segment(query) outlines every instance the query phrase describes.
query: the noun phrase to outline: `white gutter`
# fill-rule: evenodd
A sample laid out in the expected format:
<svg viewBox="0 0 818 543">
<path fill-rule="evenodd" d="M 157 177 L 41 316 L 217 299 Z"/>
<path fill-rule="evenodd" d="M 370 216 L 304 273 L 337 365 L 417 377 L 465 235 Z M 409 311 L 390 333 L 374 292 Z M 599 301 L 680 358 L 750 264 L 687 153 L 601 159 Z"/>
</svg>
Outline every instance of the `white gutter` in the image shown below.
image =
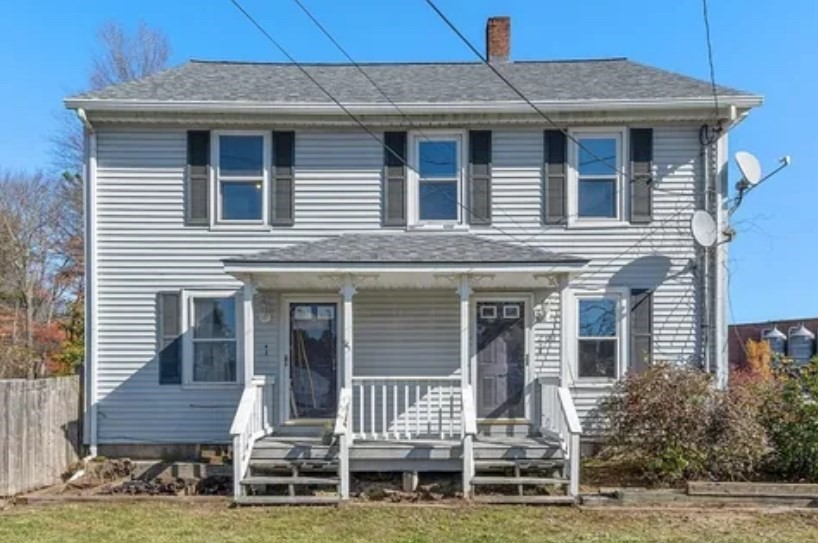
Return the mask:
<svg viewBox="0 0 818 543">
<path fill-rule="evenodd" d="M 334 103 L 225 101 L 118 100 L 70 98 L 64 101 L 68 109 L 83 109 L 87 111 L 132 112 L 252 113 L 299 114 L 312 115 L 343 114 Z M 713 96 L 694 98 L 673 98 L 626 100 L 581 100 L 539 101 L 533 102 L 539 109 L 550 112 L 593 111 L 670 110 L 712 109 Z M 395 103 L 406 114 L 478 113 L 535 113 L 530 105 L 523 101 L 481 101 L 477 102 L 425 102 Z M 395 106 L 388 103 L 345 103 L 344 105 L 350 112 L 364 115 L 387 114 L 396 114 Z M 751 108 L 761 105 L 764 99 L 760 96 L 748 95 L 740 96 L 729 95 L 717 97 L 724 108 Z"/>
</svg>

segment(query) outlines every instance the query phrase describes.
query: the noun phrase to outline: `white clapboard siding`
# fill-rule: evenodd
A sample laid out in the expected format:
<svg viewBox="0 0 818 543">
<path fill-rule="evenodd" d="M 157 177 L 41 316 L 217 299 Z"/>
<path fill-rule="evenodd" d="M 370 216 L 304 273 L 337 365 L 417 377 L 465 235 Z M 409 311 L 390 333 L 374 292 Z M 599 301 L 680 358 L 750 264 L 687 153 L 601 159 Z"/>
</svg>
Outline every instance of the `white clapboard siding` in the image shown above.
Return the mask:
<svg viewBox="0 0 818 543">
<path fill-rule="evenodd" d="M 172 289 L 239 289 L 240 283 L 222 271 L 222 258 L 249 254 L 349 231 L 375 231 L 380 228 L 382 147 L 363 133 L 344 131 L 298 131 L 296 137 L 295 226 L 270 230 L 214 230 L 183 226 L 183 186 L 186 151 L 185 130 L 101 128 L 97 133 L 97 202 L 98 344 L 96 377 L 100 443 L 169 443 L 224 442 L 241 392 L 240 387 L 200 389 L 158 385 L 158 368 L 155 356 L 155 300 L 157 291 Z M 672 258 L 671 276 L 680 271 L 695 252 L 687 228 L 692 207 L 660 228 L 656 225 L 693 200 L 699 152 L 696 126 L 656 127 L 655 156 L 659 188 L 675 193 L 654 192 L 655 222 L 650 226 L 627 226 L 602 230 L 574 230 L 540 226 L 542 135 L 541 130 L 495 130 L 493 140 L 493 228 L 480 228 L 480 235 L 592 258 L 589 271 L 576 279 L 575 285 L 603 287 L 614 280 L 636 288 L 650 279 L 650 267 L 621 270 L 638 258 L 658 255 Z M 669 359 L 685 359 L 695 351 L 697 314 L 691 273 L 683 273 L 662 285 L 654 296 L 656 351 Z M 405 348 L 423 349 L 422 342 L 400 343 L 391 350 L 359 337 L 361 326 L 379 312 L 388 311 L 390 292 L 377 295 L 363 291 L 356 299 L 356 373 L 396 371 L 399 354 Z M 558 374 L 560 366 L 560 296 L 555 292 L 543 295 L 548 309 L 543 321 L 535 324 L 534 366 L 539 374 Z M 438 300 L 427 300 L 455 323 L 452 331 L 448 320 L 439 327 L 451 332 L 451 344 L 441 340 L 432 350 L 441 354 L 441 366 L 435 366 L 429 354 L 418 355 L 413 370 L 419 373 L 458 371 L 457 302 L 453 292 Z M 276 295 L 262 291 L 258 295 L 273 304 L 271 322 L 256 324 L 257 370 L 276 374 L 280 339 Z M 593 392 L 582 400 L 593 403 L 603 392 Z"/>
</svg>

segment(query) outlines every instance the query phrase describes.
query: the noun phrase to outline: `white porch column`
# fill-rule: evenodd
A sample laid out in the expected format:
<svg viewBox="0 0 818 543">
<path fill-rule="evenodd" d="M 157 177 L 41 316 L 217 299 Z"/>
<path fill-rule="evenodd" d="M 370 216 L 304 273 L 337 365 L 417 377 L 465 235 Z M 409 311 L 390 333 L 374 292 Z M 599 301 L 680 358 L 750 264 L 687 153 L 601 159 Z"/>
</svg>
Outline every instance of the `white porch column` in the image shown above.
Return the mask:
<svg viewBox="0 0 818 543">
<path fill-rule="evenodd" d="M 353 297 L 357 291 L 350 276 L 347 276 L 343 286 L 339 291 L 343 300 L 343 340 L 344 354 L 343 389 L 349 401 L 345 403 L 347 411 L 346 417 L 345 432 L 339 436 L 339 464 L 340 492 L 341 498 L 345 500 L 349 498 L 350 494 L 349 449 L 352 438 L 352 387 L 353 365 Z"/>
<path fill-rule="evenodd" d="M 461 386 L 464 387 L 471 383 L 470 372 L 470 343 L 469 339 L 470 335 L 470 298 L 473 291 L 470 286 L 468 275 L 461 275 L 457 289 L 460 300 L 460 355 L 461 377 Z"/>
<path fill-rule="evenodd" d="M 242 316 L 243 338 L 243 375 L 245 388 L 251 387 L 255 371 L 254 368 L 254 353 L 255 349 L 254 336 L 254 299 L 256 291 L 256 286 L 251 282 L 245 282 L 242 291 Z"/>
<path fill-rule="evenodd" d="M 344 378 L 343 387 L 351 390 L 352 385 L 353 365 L 353 296 L 358 292 L 349 276 L 345 281 L 344 285 L 339 291 L 343 300 L 343 333 L 342 338 L 344 350 L 343 356 L 344 360 Z"/>
</svg>

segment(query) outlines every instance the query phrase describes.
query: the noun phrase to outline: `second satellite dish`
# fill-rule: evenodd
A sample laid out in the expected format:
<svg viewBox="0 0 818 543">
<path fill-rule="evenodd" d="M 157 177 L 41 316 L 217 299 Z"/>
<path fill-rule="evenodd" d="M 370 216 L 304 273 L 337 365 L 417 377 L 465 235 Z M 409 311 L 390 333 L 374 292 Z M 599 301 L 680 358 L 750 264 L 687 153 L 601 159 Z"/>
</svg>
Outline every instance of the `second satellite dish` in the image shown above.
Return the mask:
<svg viewBox="0 0 818 543">
<path fill-rule="evenodd" d="M 735 156 L 736 163 L 742 175 L 742 179 L 739 183 L 739 189 L 745 189 L 755 185 L 761 180 L 761 167 L 757 158 L 753 155 L 744 151 L 738 151 Z"/>
<path fill-rule="evenodd" d="M 696 243 L 704 247 L 712 247 L 718 240 L 718 233 L 716 223 L 710 214 L 702 210 L 698 210 L 693 215 L 691 221 L 691 231 Z"/>
</svg>

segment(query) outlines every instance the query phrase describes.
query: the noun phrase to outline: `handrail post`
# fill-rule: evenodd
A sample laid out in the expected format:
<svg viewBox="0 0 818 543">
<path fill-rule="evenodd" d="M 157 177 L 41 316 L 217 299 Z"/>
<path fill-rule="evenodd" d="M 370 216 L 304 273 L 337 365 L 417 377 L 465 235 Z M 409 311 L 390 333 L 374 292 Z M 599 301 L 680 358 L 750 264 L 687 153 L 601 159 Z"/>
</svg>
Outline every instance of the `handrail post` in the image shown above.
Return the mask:
<svg viewBox="0 0 818 543">
<path fill-rule="evenodd" d="M 349 447 L 352 435 L 352 422 L 351 418 L 352 400 L 351 388 L 344 387 L 341 391 L 334 430 L 334 434 L 337 438 L 339 443 L 339 465 L 338 465 L 340 484 L 339 492 L 341 499 L 349 499 L 350 493 Z"/>
</svg>

